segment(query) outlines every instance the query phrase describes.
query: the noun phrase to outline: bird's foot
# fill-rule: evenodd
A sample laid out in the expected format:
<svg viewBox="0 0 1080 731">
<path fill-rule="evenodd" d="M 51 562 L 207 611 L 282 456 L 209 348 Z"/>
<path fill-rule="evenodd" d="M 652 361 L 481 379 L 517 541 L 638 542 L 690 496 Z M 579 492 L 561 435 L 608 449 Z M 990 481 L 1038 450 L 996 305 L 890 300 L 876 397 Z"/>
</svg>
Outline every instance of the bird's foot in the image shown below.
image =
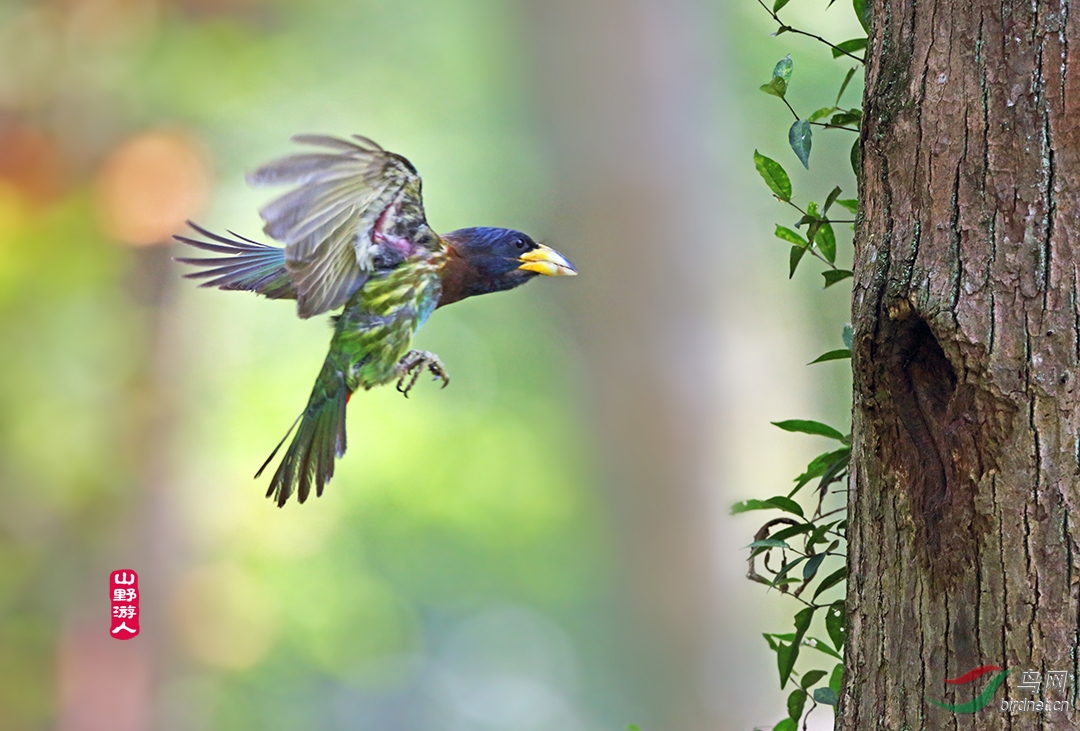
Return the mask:
<svg viewBox="0 0 1080 731">
<path fill-rule="evenodd" d="M 410 350 L 397 364 L 397 372 L 400 374 L 396 389 L 407 398 L 409 392 L 416 383 L 421 374 L 426 368 L 432 375 L 434 380 L 442 380 L 444 389 L 449 382 L 449 376 L 440 359 L 435 354 L 425 351 Z"/>
</svg>

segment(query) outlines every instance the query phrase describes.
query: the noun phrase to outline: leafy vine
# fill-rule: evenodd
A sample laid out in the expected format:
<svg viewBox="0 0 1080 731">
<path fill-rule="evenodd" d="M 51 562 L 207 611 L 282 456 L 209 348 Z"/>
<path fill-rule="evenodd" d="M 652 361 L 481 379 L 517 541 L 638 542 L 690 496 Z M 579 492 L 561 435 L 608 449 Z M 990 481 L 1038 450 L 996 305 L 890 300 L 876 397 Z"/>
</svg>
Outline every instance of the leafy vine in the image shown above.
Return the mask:
<svg viewBox="0 0 1080 731">
<path fill-rule="evenodd" d="M 846 585 L 846 481 L 851 454 L 851 437 L 826 424 L 810 420 L 789 420 L 772 423 L 785 431 L 824 437 L 833 441 L 835 446 L 812 459 L 789 492 L 764 500 L 745 500 L 732 507 L 733 514 L 764 509 L 782 513 L 762 524 L 749 545 L 748 578 L 797 601 L 793 632 L 764 634 L 770 650 L 776 654 L 781 690 L 796 679 L 787 699 L 787 715 L 771 731 L 797 731 L 800 724 L 806 731 L 809 715 L 820 705 L 837 707 L 841 687 L 846 618 L 845 599 L 829 599 Z M 754 165 L 775 198 L 801 215 L 792 227 L 777 224 L 773 235 L 790 245 L 789 278 L 793 277 L 807 253 L 825 265 L 822 272 L 825 289 L 854 276 L 852 272 L 837 265 L 837 238 L 834 224 L 854 224 L 854 218 L 833 218 L 828 215 L 835 205 L 857 217 L 859 208 L 857 199 L 841 199 L 842 189 L 835 185 L 821 206 L 811 200 L 802 205 L 794 201 L 792 183 L 782 164 L 754 150 Z M 770 79 L 760 90 L 780 99 L 795 118 L 788 132 L 788 144 L 800 163 L 809 170 L 814 128 L 858 133 L 862 118 L 862 108 L 842 106 L 843 97 L 860 66 L 849 68 L 832 103 L 802 117 L 787 99 L 794 64 L 789 54 L 775 64 Z M 834 58 L 845 58 L 864 64 L 864 58 L 856 54 L 868 45 L 864 36 L 837 43 L 784 22 L 779 14 L 790 0 L 776 0 L 771 8 L 757 0 L 777 24 L 776 36 L 789 32 L 811 38 L 829 47 Z M 843 347 L 821 354 L 812 364 L 851 358 L 851 325 L 842 331 Z M 865 0 L 853 0 L 852 7 L 865 32 L 868 28 Z M 850 153 L 852 170 L 858 175 L 860 145 L 856 138 Z M 815 616 L 824 628 L 828 641 L 809 635 Z M 796 670 L 801 649 L 807 647 L 817 651 Z"/>
</svg>

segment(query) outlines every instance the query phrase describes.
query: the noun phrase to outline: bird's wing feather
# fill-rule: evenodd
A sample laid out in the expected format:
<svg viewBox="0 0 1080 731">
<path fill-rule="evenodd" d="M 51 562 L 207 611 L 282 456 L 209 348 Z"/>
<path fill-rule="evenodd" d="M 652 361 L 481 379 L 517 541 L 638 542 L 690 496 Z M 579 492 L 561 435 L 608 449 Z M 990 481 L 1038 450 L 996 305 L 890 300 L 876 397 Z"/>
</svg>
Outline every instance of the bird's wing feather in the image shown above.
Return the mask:
<svg viewBox="0 0 1080 731">
<path fill-rule="evenodd" d="M 213 233 L 189 221 L 190 226 L 207 240 L 177 235 L 176 239 L 191 246 L 223 256 L 205 257 L 178 257 L 177 261 L 195 266 L 200 268 L 183 276 L 195 279 L 207 279 L 199 286 L 208 287 L 212 286 L 225 290 L 249 290 L 273 299 L 287 298 L 296 299 L 296 291 L 286 268 L 284 249 L 264 245 L 229 231 L 232 238 Z"/>
<path fill-rule="evenodd" d="M 366 281 L 369 273 L 383 262 L 395 262 L 409 257 L 420 248 L 431 248 L 441 242 L 426 225 L 421 196 L 421 179 L 406 158 L 386 150 L 365 137 L 355 136 L 352 141 L 321 135 L 297 135 L 294 142 L 320 147 L 327 151 L 296 154 L 276 160 L 252 172 L 247 178 L 252 185 L 291 185 L 296 186 L 261 209 L 265 232 L 285 245 L 286 266 L 297 291 L 299 316 L 308 317 L 339 307 Z"/>
</svg>

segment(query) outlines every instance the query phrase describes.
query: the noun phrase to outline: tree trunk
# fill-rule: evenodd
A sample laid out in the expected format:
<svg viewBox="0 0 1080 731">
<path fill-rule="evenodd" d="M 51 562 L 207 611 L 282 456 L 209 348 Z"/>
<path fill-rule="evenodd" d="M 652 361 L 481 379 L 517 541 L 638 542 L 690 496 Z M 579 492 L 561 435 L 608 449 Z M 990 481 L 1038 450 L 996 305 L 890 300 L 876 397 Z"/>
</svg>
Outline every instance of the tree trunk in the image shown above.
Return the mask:
<svg viewBox="0 0 1080 731">
<path fill-rule="evenodd" d="M 576 330 L 591 375 L 584 407 L 595 421 L 607 495 L 619 544 L 628 634 L 635 638 L 623 652 L 632 679 L 641 690 L 637 699 L 654 717 L 626 719 L 643 727 L 673 730 L 713 728 L 700 691 L 718 615 L 710 541 L 709 465 L 716 448 L 713 440 L 711 373 L 715 373 L 710 331 L 713 291 L 723 282 L 716 239 L 700 232 L 720 229 L 713 178 L 701 155 L 708 132 L 699 109 L 710 85 L 697 7 L 689 0 L 593 0 L 530 0 L 525 35 L 537 44 L 537 70 L 561 195 L 553 235 L 571 252 L 590 285 L 570 294 Z"/>
<path fill-rule="evenodd" d="M 1076 70 L 1080 26 L 1064 0 L 1029 2 L 875 0 L 867 62 L 861 181 L 862 216 L 857 235 L 854 292 L 854 454 L 849 505 L 849 633 L 839 729 L 1075 729 L 1078 616 L 1077 522 L 1080 506 L 1077 374 L 1080 346 L 1077 269 L 1080 243 L 1080 91 Z M 1010 671 L 987 705 L 974 713 L 946 710 L 931 703 L 964 704 L 989 687 L 992 673 L 963 684 L 944 683 L 986 664 Z M 1007 706 L 1009 700 L 1069 701 L 1068 710 L 1023 712 Z M 1022 689 L 1025 670 L 1040 673 L 1037 693 Z M 1048 687 L 1057 670 L 1067 673 L 1064 690 Z"/>
</svg>

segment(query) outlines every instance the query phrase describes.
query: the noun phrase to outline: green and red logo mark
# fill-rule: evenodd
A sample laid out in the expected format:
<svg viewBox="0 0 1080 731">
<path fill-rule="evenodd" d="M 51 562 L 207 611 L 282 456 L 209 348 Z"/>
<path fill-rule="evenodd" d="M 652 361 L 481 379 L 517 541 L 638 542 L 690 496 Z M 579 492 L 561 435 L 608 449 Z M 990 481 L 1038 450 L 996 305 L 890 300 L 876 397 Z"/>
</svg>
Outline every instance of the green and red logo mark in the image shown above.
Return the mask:
<svg viewBox="0 0 1080 731">
<path fill-rule="evenodd" d="M 932 699 L 928 699 L 931 703 L 954 713 L 974 713 L 986 707 L 990 702 L 992 697 L 1010 671 L 994 665 L 985 665 L 973 669 L 955 678 L 946 679 L 945 683 L 952 685 L 962 685 L 972 682 L 988 673 L 999 671 L 991 679 L 983 691 L 970 701 L 959 704 L 947 704 Z"/>
</svg>

